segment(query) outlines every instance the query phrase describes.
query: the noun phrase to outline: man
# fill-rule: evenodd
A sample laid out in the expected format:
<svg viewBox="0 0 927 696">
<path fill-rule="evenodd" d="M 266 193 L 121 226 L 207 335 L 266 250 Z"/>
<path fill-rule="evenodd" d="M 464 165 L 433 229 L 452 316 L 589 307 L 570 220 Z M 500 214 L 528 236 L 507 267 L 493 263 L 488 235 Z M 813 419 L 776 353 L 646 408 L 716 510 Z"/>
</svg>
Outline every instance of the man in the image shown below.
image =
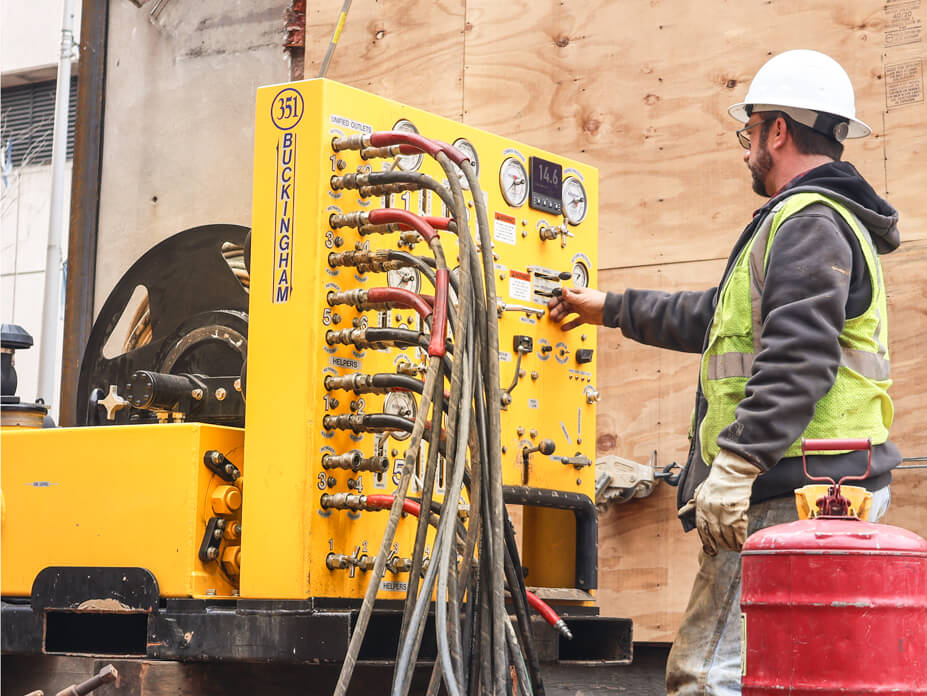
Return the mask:
<svg viewBox="0 0 927 696">
<path fill-rule="evenodd" d="M 699 572 L 667 665 L 668 694 L 740 694 L 740 550 L 748 532 L 796 519 L 793 490 L 803 485 L 800 438 L 872 438 L 872 470 L 863 484 L 874 493 L 872 520 L 881 516 L 887 505 L 891 470 L 902 458 L 887 437 L 893 414 L 889 386 L 885 289 L 877 254 L 891 252 L 900 245 L 896 211 L 877 195 L 851 164 L 840 161 L 844 139 L 868 136 L 871 129 L 855 117 L 855 98 L 849 77 L 836 61 L 815 51 L 795 50 L 773 57 L 757 72 L 745 100 L 728 111 L 745 126 L 736 132 L 757 194 L 770 198 L 755 214 L 735 244 L 719 287 L 704 291 L 668 293 L 627 289 L 622 293 L 570 288 L 550 303 L 550 318 L 568 329 L 587 323 L 619 327 L 626 337 L 655 346 L 702 354 L 689 456 L 678 486 L 679 516 L 686 531 L 696 528 L 703 544 Z M 866 451 L 809 456 L 809 471 L 837 477 L 866 471 Z"/>
</svg>

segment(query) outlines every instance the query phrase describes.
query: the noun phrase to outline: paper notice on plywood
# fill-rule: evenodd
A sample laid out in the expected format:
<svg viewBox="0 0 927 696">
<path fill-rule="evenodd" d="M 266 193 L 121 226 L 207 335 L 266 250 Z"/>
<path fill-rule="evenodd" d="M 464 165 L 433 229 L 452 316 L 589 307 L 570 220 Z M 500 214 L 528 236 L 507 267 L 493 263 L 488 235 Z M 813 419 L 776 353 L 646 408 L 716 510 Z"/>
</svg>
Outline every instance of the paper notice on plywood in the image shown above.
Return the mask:
<svg viewBox="0 0 927 696">
<path fill-rule="evenodd" d="M 922 58 L 901 63 L 886 66 L 885 73 L 886 107 L 890 109 L 924 103 L 923 63 Z"/>
</svg>

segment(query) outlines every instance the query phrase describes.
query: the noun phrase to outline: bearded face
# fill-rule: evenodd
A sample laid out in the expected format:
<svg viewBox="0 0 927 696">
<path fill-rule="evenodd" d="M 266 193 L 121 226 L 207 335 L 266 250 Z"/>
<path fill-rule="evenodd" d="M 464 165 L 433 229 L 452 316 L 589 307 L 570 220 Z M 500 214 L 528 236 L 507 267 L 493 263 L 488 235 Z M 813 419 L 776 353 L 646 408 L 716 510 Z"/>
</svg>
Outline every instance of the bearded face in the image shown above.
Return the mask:
<svg viewBox="0 0 927 696">
<path fill-rule="evenodd" d="M 752 175 L 752 189 L 759 195 L 766 197 L 771 195 L 766 188 L 766 179 L 773 166 L 773 161 L 766 144 L 768 132 L 767 124 L 763 124 L 759 136 L 752 145 L 751 155 L 747 161 L 747 165 Z"/>
</svg>

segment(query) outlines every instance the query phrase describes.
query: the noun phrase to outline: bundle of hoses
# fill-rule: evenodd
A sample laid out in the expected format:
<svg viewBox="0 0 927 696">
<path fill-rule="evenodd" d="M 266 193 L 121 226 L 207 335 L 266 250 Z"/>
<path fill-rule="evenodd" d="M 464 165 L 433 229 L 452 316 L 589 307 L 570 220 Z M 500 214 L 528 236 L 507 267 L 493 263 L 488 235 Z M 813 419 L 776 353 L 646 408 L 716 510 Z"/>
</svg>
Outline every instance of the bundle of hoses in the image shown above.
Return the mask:
<svg viewBox="0 0 927 696">
<path fill-rule="evenodd" d="M 419 509 L 437 511 L 436 527 L 427 568 L 425 554 L 430 515 L 419 514 L 391 691 L 394 696 L 405 696 L 409 692 L 429 612 L 434 609 L 438 654 L 426 693 L 435 695 L 443 684 L 449 696 L 474 695 L 543 694 L 537 656 L 532 641 L 526 593 L 513 531 L 504 509 L 501 467 L 499 347 L 494 272 L 487 212 L 475 171 L 465 154 L 444 143 L 408 133 L 382 132 L 333 140 L 334 150 L 359 149 L 365 158 L 424 152 L 436 159 L 445 172 L 450 190 L 425 174 L 393 171 L 343 177 L 336 182 L 342 187 L 360 189 L 362 194 L 375 194 L 379 187 L 400 185 L 434 190 L 452 213 L 452 220 L 428 219 L 390 208 L 361 214 L 350 221 L 351 226 L 395 224 L 418 232 L 428 243 L 434 258 L 426 263 L 410 260 L 436 285 L 428 362 L 419 406 L 387 522 L 334 694 L 342 696 L 347 692 L 391 550 L 423 438 L 428 444 Z M 432 225 L 457 233 L 460 259 L 459 277 L 450 281 L 440 238 Z M 458 172 L 462 172 L 471 190 L 482 255 L 472 237 Z M 440 505 L 433 500 L 439 452 L 446 457 L 448 483 Z M 444 341 L 442 322 L 450 316 L 452 341 Z M 508 586 L 515 625 L 505 604 Z"/>
</svg>

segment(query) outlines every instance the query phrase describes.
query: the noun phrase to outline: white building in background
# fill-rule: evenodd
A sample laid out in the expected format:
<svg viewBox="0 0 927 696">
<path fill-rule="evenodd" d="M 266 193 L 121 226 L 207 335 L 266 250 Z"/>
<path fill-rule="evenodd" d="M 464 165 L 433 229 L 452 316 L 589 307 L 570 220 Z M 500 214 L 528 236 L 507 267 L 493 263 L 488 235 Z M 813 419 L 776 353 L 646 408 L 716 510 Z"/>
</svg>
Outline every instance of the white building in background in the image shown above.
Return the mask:
<svg viewBox="0 0 927 696">
<path fill-rule="evenodd" d="M 52 404 L 51 414 L 57 419 L 57 395 L 37 395 L 38 372 L 46 257 L 48 240 L 52 174 L 51 159 L 57 71 L 64 0 L 30 0 L 0 2 L 0 78 L 3 84 L 0 99 L 0 164 L 3 168 L 0 189 L 0 321 L 22 325 L 35 338 L 34 348 L 16 354 L 16 367 L 19 378 L 18 394 L 26 401 L 40 396 Z M 75 44 L 72 76 L 67 156 L 69 173 L 73 153 L 74 119 L 76 112 L 76 57 L 78 52 Z M 64 260 L 68 235 L 68 215 L 63 215 L 61 234 Z M 75 4 L 74 41 L 79 41 L 80 5 Z M 64 283 L 62 278 L 62 311 L 59 315 L 59 331 L 63 326 L 63 305 Z M 60 372 L 61 337 L 59 333 L 57 364 Z M 70 175 L 65 199 L 69 201 Z M 61 384 L 57 374 L 53 384 Z"/>
</svg>

